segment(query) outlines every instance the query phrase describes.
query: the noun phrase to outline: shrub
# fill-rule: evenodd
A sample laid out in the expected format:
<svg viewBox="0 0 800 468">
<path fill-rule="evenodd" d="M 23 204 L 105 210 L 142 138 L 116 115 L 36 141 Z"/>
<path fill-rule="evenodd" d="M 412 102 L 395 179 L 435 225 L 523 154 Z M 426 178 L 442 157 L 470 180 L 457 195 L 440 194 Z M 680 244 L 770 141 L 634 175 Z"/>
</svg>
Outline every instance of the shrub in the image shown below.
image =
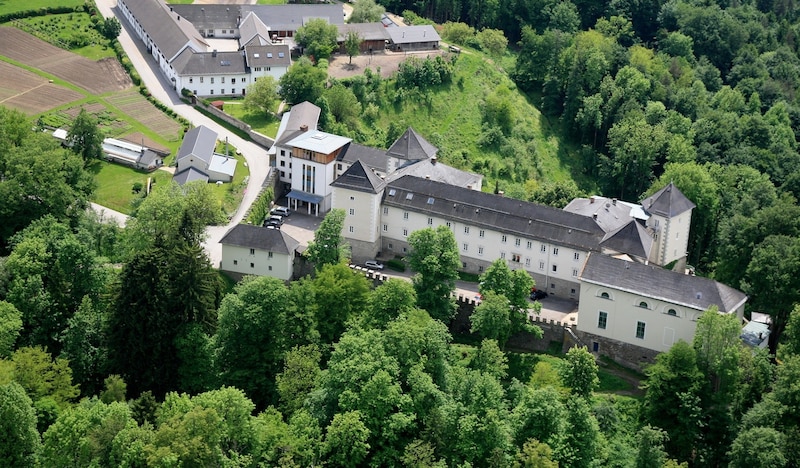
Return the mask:
<svg viewBox="0 0 800 468">
<path fill-rule="evenodd" d="M 390 269 L 400 272 L 404 272 L 406 269 L 406 261 L 402 258 L 392 258 L 386 262 L 386 266 Z"/>
</svg>

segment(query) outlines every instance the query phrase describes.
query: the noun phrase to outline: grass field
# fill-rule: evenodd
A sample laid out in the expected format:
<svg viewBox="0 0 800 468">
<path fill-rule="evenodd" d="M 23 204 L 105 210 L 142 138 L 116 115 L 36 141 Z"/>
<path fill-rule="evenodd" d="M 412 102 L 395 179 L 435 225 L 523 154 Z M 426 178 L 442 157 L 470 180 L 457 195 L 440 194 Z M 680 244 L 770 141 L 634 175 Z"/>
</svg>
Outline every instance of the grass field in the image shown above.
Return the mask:
<svg viewBox="0 0 800 468">
<path fill-rule="evenodd" d="M 115 56 L 113 49 L 109 47 L 108 40 L 101 35 L 94 27 L 88 14 L 82 12 L 26 18 L 20 20 L 14 24 L 29 33 L 56 46 L 64 48 L 84 57 L 94 60 Z"/>
<path fill-rule="evenodd" d="M 126 214 L 131 214 L 131 202 L 142 195 L 133 193 L 132 189 L 135 183 L 140 183 L 145 187 L 148 179 L 152 178 L 156 184 L 166 184 L 170 182 L 172 175 L 166 171 L 158 170 L 151 172 L 140 171 L 132 168 L 104 161 L 99 161 L 94 163 L 91 169 L 95 174 L 95 180 L 98 186 L 94 194 L 92 201 L 101 205 Z"/>
<path fill-rule="evenodd" d="M 79 7 L 84 4 L 84 0 L 7 0 L 3 1 L 0 1 L 0 14 L 12 13 L 20 11 L 34 10 L 46 7 L 66 6 L 67 7 Z"/>
<path fill-rule="evenodd" d="M 241 100 L 235 100 L 233 101 L 225 101 L 224 110 L 227 114 L 232 116 L 248 124 L 255 131 L 273 138 L 276 136 L 280 121 L 276 116 L 268 116 L 262 113 L 255 113 L 245 111 Z"/>
</svg>

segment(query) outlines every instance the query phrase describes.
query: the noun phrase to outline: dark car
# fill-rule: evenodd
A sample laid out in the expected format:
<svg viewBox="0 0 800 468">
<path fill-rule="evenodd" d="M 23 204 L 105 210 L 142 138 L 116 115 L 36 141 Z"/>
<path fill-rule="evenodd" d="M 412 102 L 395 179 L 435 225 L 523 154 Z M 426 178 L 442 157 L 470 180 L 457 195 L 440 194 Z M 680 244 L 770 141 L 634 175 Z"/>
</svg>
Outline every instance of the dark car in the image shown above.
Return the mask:
<svg viewBox="0 0 800 468">
<path fill-rule="evenodd" d="M 532 300 L 541 300 L 547 297 L 548 293 L 544 291 L 534 289 L 534 290 L 531 291 L 530 298 Z"/>
</svg>

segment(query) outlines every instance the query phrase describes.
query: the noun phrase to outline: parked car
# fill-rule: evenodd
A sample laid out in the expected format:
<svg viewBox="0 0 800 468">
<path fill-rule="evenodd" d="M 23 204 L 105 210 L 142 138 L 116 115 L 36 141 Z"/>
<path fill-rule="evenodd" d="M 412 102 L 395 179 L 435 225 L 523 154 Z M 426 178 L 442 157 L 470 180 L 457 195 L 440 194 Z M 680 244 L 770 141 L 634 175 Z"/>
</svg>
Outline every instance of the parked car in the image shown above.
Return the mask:
<svg viewBox="0 0 800 468">
<path fill-rule="evenodd" d="M 281 216 L 273 215 L 265 219 L 264 223 L 262 225 L 265 227 L 273 226 L 279 228 L 281 227 L 283 223 L 283 219 Z"/>
<path fill-rule="evenodd" d="M 547 297 L 548 293 L 544 291 L 535 289 L 531 291 L 530 298 L 532 300 L 541 300 Z"/>
<path fill-rule="evenodd" d="M 276 215 L 284 217 L 286 217 L 290 216 L 290 211 L 288 207 L 278 206 L 274 206 L 270 211 L 271 215 Z"/>
<path fill-rule="evenodd" d="M 376 270 L 381 270 L 385 267 L 384 266 L 383 264 L 375 260 L 369 260 L 365 262 L 365 266 L 368 268 Z"/>
</svg>

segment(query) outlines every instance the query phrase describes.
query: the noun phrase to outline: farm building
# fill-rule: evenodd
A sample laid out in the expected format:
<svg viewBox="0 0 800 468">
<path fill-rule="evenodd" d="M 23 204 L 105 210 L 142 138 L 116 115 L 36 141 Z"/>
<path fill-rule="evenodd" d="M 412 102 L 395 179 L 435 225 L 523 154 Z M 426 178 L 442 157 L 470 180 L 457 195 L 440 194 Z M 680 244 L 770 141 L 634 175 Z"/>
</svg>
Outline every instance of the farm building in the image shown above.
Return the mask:
<svg viewBox="0 0 800 468">
<path fill-rule="evenodd" d="M 150 171 L 157 169 L 163 165 L 163 161 L 157 153 L 146 147 L 117 139 L 109 138 L 105 138 L 102 144 L 103 154 L 108 161 L 130 166 L 138 169 Z"/>
<path fill-rule="evenodd" d="M 434 50 L 439 48 L 440 37 L 432 25 L 420 25 L 416 26 L 385 28 L 390 38 L 389 48 L 394 51 L 411 51 Z"/>
</svg>

